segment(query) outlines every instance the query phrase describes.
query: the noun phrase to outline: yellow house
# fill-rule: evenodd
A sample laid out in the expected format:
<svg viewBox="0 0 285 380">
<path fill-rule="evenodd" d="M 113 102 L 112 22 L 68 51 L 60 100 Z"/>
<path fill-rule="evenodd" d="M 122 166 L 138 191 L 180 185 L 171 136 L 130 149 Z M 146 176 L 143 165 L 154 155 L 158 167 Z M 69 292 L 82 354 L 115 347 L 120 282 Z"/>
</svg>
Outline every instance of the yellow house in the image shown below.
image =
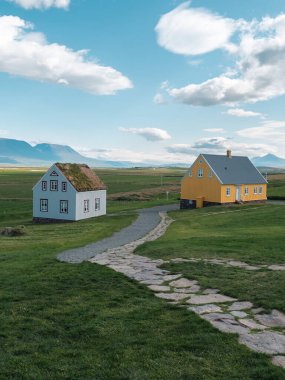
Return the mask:
<svg viewBox="0 0 285 380">
<path fill-rule="evenodd" d="M 209 205 L 235 203 L 240 203 L 258 201 L 265 201 L 267 198 L 267 182 L 258 170 L 247 157 L 236 156 L 232 156 L 231 151 L 229 149 L 225 155 L 200 154 L 183 178 L 181 186 L 181 195 L 180 208 L 198 208 Z"/>
</svg>

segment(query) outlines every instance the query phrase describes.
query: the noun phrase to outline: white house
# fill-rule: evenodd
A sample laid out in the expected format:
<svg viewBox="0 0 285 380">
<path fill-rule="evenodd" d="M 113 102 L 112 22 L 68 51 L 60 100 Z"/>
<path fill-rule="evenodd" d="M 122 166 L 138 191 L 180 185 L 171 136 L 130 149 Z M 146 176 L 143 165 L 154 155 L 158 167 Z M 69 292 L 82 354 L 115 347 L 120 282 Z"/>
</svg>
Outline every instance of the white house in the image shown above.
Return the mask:
<svg viewBox="0 0 285 380">
<path fill-rule="evenodd" d="M 85 164 L 55 163 L 49 169 L 33 188 L 33 220 L 37 222 L 58 220 L 75 221 L 103 215 L 106 215 L 106 187 L 97 175 Z"/>
</svg>

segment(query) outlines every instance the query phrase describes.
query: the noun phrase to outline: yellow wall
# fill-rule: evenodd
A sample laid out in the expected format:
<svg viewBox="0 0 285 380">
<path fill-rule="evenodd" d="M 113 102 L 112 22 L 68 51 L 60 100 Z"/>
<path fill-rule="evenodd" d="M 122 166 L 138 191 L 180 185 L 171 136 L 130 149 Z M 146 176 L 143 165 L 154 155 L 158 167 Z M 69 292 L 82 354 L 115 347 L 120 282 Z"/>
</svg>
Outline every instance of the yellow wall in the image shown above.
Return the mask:
<svg viewBox="0 0 285 380">
<path fill-rule="evenodd" d="M 201 156 L 199 156 L 191 167 L 192 177 L 187 173 L 182 180 L 181 187 L 181 199 L 196 200 L 201 197 L 204 197 L 204 201 L 218 203 L 234 203 L 236 200 L 236 185 L 222 185 L 216 177 L 214 173 L 210 179 L 209 174 L 211 170 L 207 164 Z M 240 200 L 245 202 L 248 201 L 258 201 L 267 199 L 267 187 L 266 183 L 261 185 L 240 185 Z M 203 178 L 198 177 L 198 169 L 203 169 Z M 231 187 L 230 196 L 227 196 L 226 191 L 227 187 Z M 245 187 L 248 186 L 248 195 L 245 195 Z M 262 194 L 259 194 L 259 187 L 263 188 Z M 254 187 L 257 186 L 257 194 L 254 194 Z M 201 159 L 203 163 L 199 163 Z"/>
<path fill-rule="evenodd" d="M 199 156 L 192 166 L 192 178 L 187 173 L 182 180 L 181 189 L 181 199 L 195 200 L 200 197 L 204 197 L 206 201 L 210 202 L 221 203 L 221 186 L 219 180 L 215 177 L 214 172 L 212 178 L 209 178 L 209 173 L 211 170 L 205 162 L 203 158 Z M 203 169 L 203 178 L 198 178 L 197 176 L 199 168 Z M 200 158 L 202 161 L 201 165 L 199 162 Z"/>
<path fill-rule="evenodd" d="M 241 191 L 240 196 L 241 201 L 247 202 L 248 201 L 255 201 L 266 200 L 267 198 L 267 184 L 263 184 L 259 185 L 257 184 L 253 184 L 251 185 L 241 185 L 240 187 Z M 234 185 L 222 185 L 221 187 L 222 197 L 221 195 L 222 203 L 235 202 L 236 198 L 236 186 Z M 227 186 L 231 188 L 231 193 L 230 197 L 226 195 L 226 190 Z M 245 187 L 248 187 L 248 195 L 245 195 Z M 254 194 L 254 187 L 257 187 L 257 194 Z M 262 187 L 262 194 L 259 193 L 259 188 Z"/>
</svg>

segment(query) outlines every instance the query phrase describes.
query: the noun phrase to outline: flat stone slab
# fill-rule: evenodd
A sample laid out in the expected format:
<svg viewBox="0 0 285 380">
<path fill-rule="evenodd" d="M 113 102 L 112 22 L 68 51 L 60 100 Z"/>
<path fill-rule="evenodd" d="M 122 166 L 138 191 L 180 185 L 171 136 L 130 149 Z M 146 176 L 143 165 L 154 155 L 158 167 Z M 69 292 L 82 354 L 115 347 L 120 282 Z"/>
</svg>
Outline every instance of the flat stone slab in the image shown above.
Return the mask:
<svg viewBox="0 0 285 380">
<path fill-rule="evenodd" d="M 170 291 L 170 287 L 169 286 L 157 285 L 152 285 L 148 286 L 150 290 L 154 291 L 155 292 L 168 292 Z"/>
<path fill-rule="evenodd" d="M 268 269 L 278 271 L 284 271 L 285 269 L 285 265 L 270 265 L 268 268 Z"/>
<path fill-rule="evenodd" d="M 192 280 L 192 281 L 185 278 L 181 278 L 170 283 L 169 284 L 169 285 L 176 288 L 187 288 L 192 287 L 192 286 L 197 284 L 197 282 L 196 280 Z"/>
<path fill-rule="evenodd" d="M 251 329 L 260 330 L 265 330 L 267 327 L 263 325 L 257 323 L 252 319 L 239 319 L 239 322 L 243 325 Z"/>
<path fill-rule="evenodd" d="M 209 288 L 207 289 L 206 289 L 201 293 L 206 294 L 215 294 L 220 292 L 220 291 L 219 289 L 215 289 Z"/>
<path fill-rule="evenodd" d="M 191 296 L 191 299 L 187 301 L 187 303 L 192 304 L 202 304 L 221 303 L 234 301 L 237 299 L 219 294 L 209 294 L 207 295 L 197 295 Z"/>
<path fill-rule="evenodd" d="M 208 321 L 219 320 L 226 320 L 231 319 L 229 320 L 234 320 L 234 318 L 231 314 L 221 313 L 207 313 L 209 314 L 204 314 L 202 318 L 208 320 Z"/>
<path fill-rule="evenodd" d="M 274 310 L 270 313 L 272 314 L 264 314 L 256 315 L 256 317 L 255 318 L 261 323 L 269 327 L 285 327 L 285 315 L 282 313 L 276 310 Z"/>
<path fill-rule="evenodd" d="M 252 310 L 250 311 L 254 314 L 258 314 L 264 311 L 265 310 L 261 307 L 257 308 L 250 309 Z"/>
<path fill-rule="evenodd" d="M 239 318 L 243 318 L 247 317 L 247 313 L 246 313 L 242 311 L 231 311 L 231 314 L 235 317 Z"/>
<path fill-rule="evenodd" d="M 200 291 L 200 286 L 198 285 L 193 285 L 192 287 L 188 288 L 173 288 L 174 292 L 179 293 L 195 293 L 199 291 Z"/>
<path fill-rule="evenodd" d="M 262 333 L 250 334 L 244 334 L 240 336 L 239 341 L 240 343 L 244 344 L 249 348 L 255 351 L 272 355 L 277 354 L 285 354 L 285 336 L 281 334 L 273 332 L 260 332 Z"/>
<path fill-rule="evenodd" d="M 176 301 L 181 301 L 187 298 L 189 298 L 189 295 L 187 294 L 169 293 L 155 293 L 155 296 L 162 299 Z"/>
<path fill-rule="evenodd" d="M 253 307 L 253 304 L 250 302 L 234 302 L 228 309 L 231 311 L 237 311 L 242 310 L 249 309 Z"/>
<path fill-rule="evenodd" d="M 222 312 L 222 310 L 220 306 L 212 304 L 205 304 L 207 305 L 195 306 L 189 307 L 188 309 L 200 315 L 206 313 L 215 313 Z"/>
<path fill-rule="evenodd" d="M 285 369 L 285 356 L 277 355 L 279 356 L 274 356 L 272 359 L 272 363 L 277 366 L 279 366 Z"/>
<path fill-rule="evenodd" d="M 223 332 L 229 333 L 246 334 L 249 332 L 249 329 L 240 325 L 231 315 L 225 314 L 224 315 L 224 319 L 219 319 L 217 313 L 214 313 L 213 312 L 214 316 L 210 314 L 204 314 L 200 317 L 208 321 L 213 326 Z"/>
</svg>

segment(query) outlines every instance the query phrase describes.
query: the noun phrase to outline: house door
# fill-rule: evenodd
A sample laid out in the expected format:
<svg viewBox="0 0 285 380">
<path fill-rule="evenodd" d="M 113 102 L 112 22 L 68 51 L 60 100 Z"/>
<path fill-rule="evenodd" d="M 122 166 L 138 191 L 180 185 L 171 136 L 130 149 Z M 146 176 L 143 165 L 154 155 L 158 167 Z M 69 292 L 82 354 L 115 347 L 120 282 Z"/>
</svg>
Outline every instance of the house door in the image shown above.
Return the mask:
<svg viewBox="0 0 285 380">
<path fill-rule="evenodd" d="M 240 201 L 240 197 L 241 193 L 240 186 L 236 186 L 236 200 L 239 201 Z"/>
</svg>

